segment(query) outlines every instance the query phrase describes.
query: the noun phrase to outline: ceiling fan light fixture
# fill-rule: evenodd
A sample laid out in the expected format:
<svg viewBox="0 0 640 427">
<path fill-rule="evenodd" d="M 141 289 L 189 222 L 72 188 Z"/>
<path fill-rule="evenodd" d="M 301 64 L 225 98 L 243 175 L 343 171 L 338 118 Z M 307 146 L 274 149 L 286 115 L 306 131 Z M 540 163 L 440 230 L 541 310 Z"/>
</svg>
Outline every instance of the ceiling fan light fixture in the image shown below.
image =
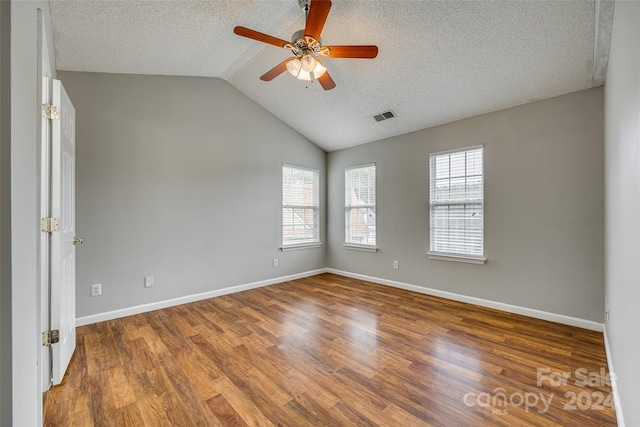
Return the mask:
<svg viewBox="0 0 640 427">
<path fill-rule="evenodd" d="M 297 58 L 294 58 L 287 62 L 286 67 L 290 74 L 300 80 L 308 81 L 312 81 L 321 77 L 327 70 L 325 66 L 318 60 L 314 58 L 315 62 L 315 67 L 310 71 L 304 70 L 304 62 Z"/>
</svg>

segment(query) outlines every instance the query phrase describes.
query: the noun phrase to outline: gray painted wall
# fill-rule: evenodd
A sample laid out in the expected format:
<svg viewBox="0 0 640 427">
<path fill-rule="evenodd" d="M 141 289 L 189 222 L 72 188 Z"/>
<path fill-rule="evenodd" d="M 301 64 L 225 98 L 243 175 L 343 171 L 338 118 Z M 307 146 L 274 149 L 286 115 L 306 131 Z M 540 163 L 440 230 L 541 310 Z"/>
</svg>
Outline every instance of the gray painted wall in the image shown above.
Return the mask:
<svg viewBox="0 0 640 427">
<path fill-rule="evenodd" d="M 11 425 L 12 409 L 11 388 L 12 384 L 11 323 L 11 225 L 10 148 L 10 118 L 10 23 L 10 2 L 2 1 L 0 5 L 0 426 L 7 426 Z"/>
<path fill-rule="evenodd" d="M 606 293 L 610 310 L 610 318 L 605 324 L 611 351 L 613 369 L 617 376 L 618 388 L 624 413 L 624 420 L 627 426 L 640 426 L 640 420 L 640 367 L 637 362 L 640 352 L 640 336 L 637 331 L 640 320 L 640 262 L 638 214 L 640 207 L 640 3 L 633 1 L 616 1 L 605 96 L 606 198 Z"/>
<path fill-rule="evenodd" d="M 49 50 L 53 53 L 52 36 L 50 27 L 49 1 L 11 1 L 11 226 L 11 254 L 12 340 L 11 344 L 12 360 L 12 421 L 14 426 L 41 426 L 42 386 L 39 366 L 41 350 L 41 327 L 39 267 L 39 203 L 38 186 L 40 173 L 38 156 L 40 140 L 41 102 L 38 90 L 38 15 L 40 10 L 49 43 Z M 55 64 L 51 56 L 51 69 L 55 71 Z"/>
<path fill-rule="evenodd" d="M 325 153 L 223 80 L 218 79 L 59 72 L 60 77 L 76 109 L 77 137 L 77 185 L 76 190 L 77 234 L 85 238 L 84 246 L 77 247 L 77 313 L 78 317 L 324 268 L 326 264 L 324 247 L 281 253 L 281 167 L 285 163 L 319 169 L 321 174 L 321 204 L 325 205 Z M 90 284 L 102 283 L 102 297 L 90 297 Z M 154 276 L 156 286 L 144 289 L 143 280 L 146 275 Z M 321 212 L 322 241 L 325 241 L 324 212 Z M 273 258 L 279 258 L 279 268 L 272 267 Z"/>
<path fill-rule="evenodd" d="M 336 269 L 599 322 L 603 320 L 604 243 L 603 230 L 603 88 L 597 88 L 468 119 L 328 154 L 329 231 L 328 244 L 328 267 Z M 425 254 L 429 248 L 429 201 L 428 156 L 432 152 L 484 143 L 485 151 L 485 254 L 488 261 L 484 266 L 428 259 Z M 348 250 L 342 247 L 344 240 L 344 167 L 373 162 L 377 163 L 377 233 L 379 253 L 371 253 Z M 399 260 L 400 270 L 392 270 L 393 260 Z"/>
</svg>

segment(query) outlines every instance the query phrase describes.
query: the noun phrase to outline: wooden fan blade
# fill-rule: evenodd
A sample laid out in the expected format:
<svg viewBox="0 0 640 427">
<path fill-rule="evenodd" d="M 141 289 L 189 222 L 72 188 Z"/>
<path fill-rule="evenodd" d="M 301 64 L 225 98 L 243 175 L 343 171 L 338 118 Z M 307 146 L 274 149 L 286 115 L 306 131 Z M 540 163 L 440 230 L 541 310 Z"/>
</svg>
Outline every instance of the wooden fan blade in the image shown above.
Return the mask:
<svg viewBox="0 0 640 427">
<path fill-rule="evenodd" d="M 238 35 L 259 41 L 279 47 L 284 48 L 286 44 L 290 44 L 290 42 L 281 39 L 262 33 L 240 26 L 236 26 L 234 29 L 234 33 Z"/>
<path fill-rule="evenodd" d="M 325 90 L 330 90 L 336 87 L 335 83 L 327 71 L 323 75 L 318 78 L 317 79 L 317 80 Z"/>
<path fill-rule="evenodd" d="M 374 45 L 356 45 L 352 46 L 324 46 L 329 49 L 329 54 L 324 56 L 331 58 L 358 58 L 371 59 L 376 57 L 378 53 L 378 47 Z"/>
<path fill-rule="evenodd" d="M 294 57 L 290 57 L 285 60 L 276 66 L 260 77 L 261 80 L 266 81 L 270 81 L 281 74 L 285 71 L 287 70 L 286 65 L 289 60 L 294 59 Z"/>
<path fill-rule="evenodd" d="M 331 0 L 311 0 L 304 34 L 314 37 L 317 41 L 319 39 L 331 7 Z"/>
</svg>

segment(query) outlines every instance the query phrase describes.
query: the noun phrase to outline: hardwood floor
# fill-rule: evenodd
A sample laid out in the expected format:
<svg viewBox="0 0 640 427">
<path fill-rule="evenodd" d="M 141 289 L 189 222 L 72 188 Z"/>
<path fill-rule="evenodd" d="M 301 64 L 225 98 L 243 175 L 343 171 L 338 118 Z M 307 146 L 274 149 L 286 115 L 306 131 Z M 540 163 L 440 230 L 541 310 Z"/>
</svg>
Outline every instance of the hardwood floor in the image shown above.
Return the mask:
<svg viewBox="0 0 640 427">
<path fill-rule="evenodd" d="M 602 333 L 594 332 L 324 273 L 322 275 L 77 328 L 77 350 L 62 384 L 51 389 L 45 411 L 45 425 L 50 426 L 360 426 L 424 426 L 531 425 L 594 426 L 615 425 Z"/>
</svg>

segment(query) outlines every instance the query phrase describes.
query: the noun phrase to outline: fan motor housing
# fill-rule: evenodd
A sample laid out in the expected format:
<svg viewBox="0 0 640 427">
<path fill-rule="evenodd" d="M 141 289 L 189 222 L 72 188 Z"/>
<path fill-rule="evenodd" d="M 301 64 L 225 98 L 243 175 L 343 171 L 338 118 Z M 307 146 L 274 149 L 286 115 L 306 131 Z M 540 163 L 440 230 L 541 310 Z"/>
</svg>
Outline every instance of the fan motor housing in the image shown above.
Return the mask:
<svg viewBox="0 0 640 427">
<path fill-rule="evenodd" d="M 292 34 L 291 38 L 291 42 L 295 44 L 296 44 L 297 41 L 303 39 L 304 35 L 304 29 L 301 29 Z M 320 45 L 322 45 L 322 39 L 321 37 L 317 40 Z"/>
</svg>

